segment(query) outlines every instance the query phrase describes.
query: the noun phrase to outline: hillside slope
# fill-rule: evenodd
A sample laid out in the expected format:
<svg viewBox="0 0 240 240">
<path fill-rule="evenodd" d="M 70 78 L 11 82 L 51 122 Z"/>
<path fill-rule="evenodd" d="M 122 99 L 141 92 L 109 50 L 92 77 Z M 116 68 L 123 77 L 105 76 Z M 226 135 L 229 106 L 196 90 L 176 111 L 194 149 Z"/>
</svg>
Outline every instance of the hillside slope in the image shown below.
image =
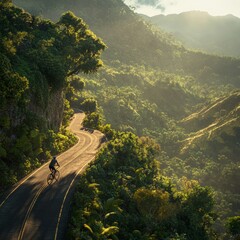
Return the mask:
<svg viewBox="0 0 240 240">
<path fill-rule="evenodd" d="M 62 13 L 69 10 L 74 12 L 76 16 L 81 17 L 98 36 L 101 37 L 108 47 L 104 53 L 103 58 L 108 64 L 115 65 L 116 63 L 149 66 L 170 72 L 188 74 L 197 77 L 207 66 L 210 70 L 210 74 L 204 76 L 204 81 L 209 81 L 210 85 L 213 83 L 212 74 L 217 78 L 216 84 L 232 84 L 238 87 L 240 86 L 239 75 L 240 77 L 240 69 L 238 68 L 240 60 L 225 57 L 213 56 L 199 52 L 188 51 L 184 46 L 175 40 L 171 35 L 157 29 L 150 24 L 144 21 L 120 0 L 107 0 L 103 1 L 85 0 L 78 1 L 74 0 L 67 1 L 63 0 L 56 2 L 52 0 L 49 1 L 45 0 L 42 1 L 34 0 L 30 2 L 25 0 L 13 0 L 17 5 L 36 15 L 40 15 L 56 21 Z"/>
<path fill-rule="evenodd" d="M 181 125 L 185 127 L 191 133 L 189 137 L 183 141 L 183 146 L 182 150 L 183 152 L 195 145 L 205 145 L 209 147 L 209 148 L 214 147 L 215 154 L 220 153 L 226 152 L 226 148 L 230 148 L 233 156 L 236 160 L 240 154 L 239 150 L 240 142 L 240 92 L 236 91 L 229 96 L 224 97 L 217 100 L 211 104 L 205 107 L 199 111 L 185 118 L 181 121 Z"/>
<path fill-rule="evenodd" d="M 240 37 L 240 19 L 236 17 L 231 15 L 221 16 L 212 16 L 205 12 L 196 11 L 186 12 L 180 14 L 160 15 L 149 17 L 143 16 L 155 25 L 174 35 L 177 39 L 181 41 L 186 47 L 194 49 L 198 49 L 204 51 L 208 53 L 224 55 L 227 56 L 240 57 L 240 45 L 239 41 L 235 41 Z"/>
<path fill-rule="evenodd" d="M 230 107 L 221 112 L 222 106 L 221 102 L 225 102 L 223 96 L 228 96 L 232 90 L 240 87 L 240 60 L 228 57 L 221 57 L 188 50 L 168 35 L 156 30 L 150 25 L 141 20 L 119 0 L 80 0 L 39 1 L 15 0 L 17 4 L 37 15 L 41 15 L 56 20 L 61 13 L 67 10 L 72 10 L 78 16 L 84 19 L 90 27 L 95 32 L 101 37 L 108 47 L 104 54 L 105 68 L 91 76 L 80 75 L 80 80 L 86 84 L 85 89 L 73 89 L 67 93 L 72 104 L 77 107 L 82 106 L 87 102 L 93 103 L 94 107 L 93 117 L 100 119 L 98 113 L 102 114 L 106 123 L 111 123 L 114 129 L 131 132 L 154 138 L 161 146 L 162 151 L 158 157 L 162 169 L 174 180 L 176 176 L 199 180 L 201 183 L 216 187 L 218 184 L 220 159 L 226 162 L 222 172 L 229 170 L 229 164 L 239 152 L 239 146 L 236 140 L 240 138 L 238 130 L 232 135 L 224 128 L 225 124 L 229 124 L 229 129 L 236 130 L 232 120 L 237 117 L 238 109 L 233 100 Z M 197 112 L 200 119 L 204 111 L 207 117 L 198 125 L 199 118 L 190 117 L 183 128 L 184 123 L 180 126 L 177 121 L 192 113 Z M 227 185 L 234 185 L 232 191 L 235 195 L 239 188 L 234 179 L 235 172 L 231 173 Z M 133 154 L 123 146 L 124 151 L 121 156 L 110 153 L 109 157 L 124 161 L 127 154 Z M 238 201 L 229 200 L 228 195 L 222 200 L 230 204 L 236 203 L 231 213 L 239 211 Z M 185 155 L 179 155 L 179 142 L 187 150 Z M 208 102 L 214 102 L 218 98 L 222 99 L 209 106 Z M 200 106 L 207 106 L 203 112 L 199 110 Z M 211 130 L 213 139 L 207 140 Z M 216 115 L 220 110 L 222 118 Z M 224 205 L 219 205 L 224 212 Z M 224 142 L 218 141 L 218 138 L 222 138 Z M 219 153 L 223 153 L 220 157 L 216 157 Z M 220 108 L 214 108 L 215 104 Z M 202 129 L 204 134 L 200 135 Z M 227 144 L 227 149 L 223 148 Z M 223 173 L 222 178 L 226 177 Z M 106 160 L 105 156 L 102 160 Z"/>
<path fill-rule="evenodd" d="M 151 28 L 141 21 L 139 17 L 135 14 L 121 1 L 110 0 L 102 1 L 85 0 L 81 1 L 73 0 L 68 1 L 64 0 L 59 0 L 56 5 L 56 1 L 42 1 L 34 0 L 30 2 L 23 0 L 14 0 L 14 3 L 36 15 L 41 15 L 52 20 L 57 21 L 63 12 L 70 10 L 75 14 L 83 19 L 96 34 L 102 38 L 108 47 L 104 55 L 106 59 L 114 61 L 118 60 L 125 63 L 137 64 L 149 64 L 154 66 L 158 66 L 162 68 L 171 68 L 173 65 L 173 53 L 182 47 L 174 43 L 174 41 L 166 34 L 153 33 Z"/>
</svg>

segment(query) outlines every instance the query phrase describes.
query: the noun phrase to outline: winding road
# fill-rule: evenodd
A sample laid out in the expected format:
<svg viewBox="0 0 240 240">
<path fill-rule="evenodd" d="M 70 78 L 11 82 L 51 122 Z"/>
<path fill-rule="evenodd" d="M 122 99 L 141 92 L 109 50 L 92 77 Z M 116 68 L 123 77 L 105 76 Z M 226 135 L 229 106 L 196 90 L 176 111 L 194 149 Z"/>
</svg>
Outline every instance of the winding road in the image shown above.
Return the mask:
<svg viewBox="0 0 240 240">
<path fill-rule="evenodd" d="M 84 113 L 76 113 L 69 127 L 72 132 L 77 136 L 79 140 L 77 144 L 67 151 L 57 157 L 60 165 L 59 171 L 61 175 L 59 181 L 55 182 L 51 185 L 47 184 L 46 180 L 49 173 L 48 162 L 25 178 L 16 185 L 0 200 L 0 240 L 57 240 L 64 239 L 64 235 L 66 228 L 71 198 L 77 178 L 94 158 L 101 145 L 101 141 L 103 134 L 97 131 L 92 132 L 80 130 L 82 121 L 84 117 Z"/>
</svg>

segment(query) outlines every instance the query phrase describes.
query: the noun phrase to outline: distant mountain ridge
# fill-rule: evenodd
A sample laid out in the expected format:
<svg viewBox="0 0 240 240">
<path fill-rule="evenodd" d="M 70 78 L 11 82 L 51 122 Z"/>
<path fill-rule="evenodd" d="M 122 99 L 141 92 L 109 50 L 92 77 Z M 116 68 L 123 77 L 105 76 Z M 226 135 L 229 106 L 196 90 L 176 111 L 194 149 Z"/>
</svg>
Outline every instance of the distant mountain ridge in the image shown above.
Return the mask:
<svg viewBox="0 0 240 240">
<path fill-rule="evenodd" d="M 240 87 L 240 59 L 229 57 L 221 57 L 187 49 L 169 34 L 162 31 L 156 31 L 156 27 L 144 21 L 120 0 L 31 0 L 14 0 L 15 3 L 30 12 L 39 20 L 38 16 L 43 16 L 57 22 L 62 13 L 66 11 L 71 11 L 77 16 L 83 19 L 97 36 L 102 38 L 108 49 L 102 54 L 105 66 L 96 73 L 89 75 L 80 75 L 80 81 L 74 83 L 68 87 L 66 94 L 72 106 L 79 108 L 86 103 L 93 103 L 94 107 L 99 109 L 107 123 L 106 127 L 110 126 L 117 130 L 135 133 L 140 136 L 146 136 L 154 139 L 160 144 L 161 152 L 156 160 L 160 162 L 164 174 L 175 179 L 184 177 L 196 180 L 205 185 L 219 187 L 219 177 L 223 177 L 221 182 L 225 184 L 220 190 L 228 191 L 230 184 L 234 199 L 224 193 L 220 197 L 224 204 L 218 203 L 222 219 L 239 211 L 239 186 L 240 180 L 236 181 L 233 169 L 239 171 L 237 163 L 239 152 L 240 126 L 239 109 L 240 96 L 237 91 Z M 112 144 L 114 154 L 107 154 L 110 160 L 114 159 L 122 161 L 135 159 L 133 145 L 126 139 L 127 146 L 116 140 L 116 146 L 122 145 L 124 150 L 121 154 Z M 185 238 L 185 231 L 189 234 L 186 239 L 207 239 L 201 235 L 194 237 L 187 230 L 194 229 L 186 225 L 186 229 L 182 229 L 182 218 L 187 219 L 187 223 L 195 222 L 196 214 L 192 218 L 188 218 L 184 215 L 177 219 L 171 218 L 169 223 L 179 221 L 180 235 L 170 236 L 175 238 Z M 219 165 L 214 164 L 221 158 L 226 162 L 219 175 Z M 224 180 L 225 170 L 229 170 L 228 181 Z M 101 165 L 93 171 L 101 173 Z M 127 171 L 136 172 L 127 166 Z M 182 154 L 179 153 L 179 147 L 184 150 Z M 131 239 L 131 236 L 118 239 Z M 119 175 L 120 180 L 126 173 Z M 227 204 L 232 208 L 224 209 Z M 124 189 L 123 194 L 130 195 Z M 169 224 L 171 233 L 175 233 Z M 142 175 L 142 171 L 139 167 L 139 174 Z M 232 16 L 227 16 L 231 19 L 236 19 Z M 103 162 L 109 161 L 104 157 Z M 132 186 L 131 179 L 129 179 L 130 186 Z M 84 229 L 89 232 L 90 227 Z M 199 224 L 200 228 L 206 225 Z M 43 42 L 51 45 L 49 41 Z M 186 204 L 187 210 L 191 208 Z M 121 221 L 127 226 L 126 221 Z M 195 204 L 194 198 L 191 204 Z M 183 117 L 184 121 L 179 122 Z M 135 238 L 140 239 L 141 235 Z M 100 213 L 104 217 L 101 209 Z M 132 234 L 132 229 L 128 232 Z M 112 193 L 108 196 L 112 197 Z"/>
<path fill-rule="evenodd" d="M 138 61 L 138 64 L 149 64 L 155 66 L 160 66 L 163 68 L 173 68 L 173 53 L 181 50 L 181 46 L 175 45 L 173 38 L 168 34 L 155 32 L 154 35 L 151 28 L 145 23 L 130 9 L 121 0 L 104 0 L 106 1 L 83 0 L 79 1 L 75 0 L 60 0 L 56 2 L 52 0 L 45 0 L 41 1 L 37 0 L 28 1 L 24 0 L 14 0 L 13 2 L 31 13 L 36 16 L 42 16 L 57 22 L 63 12 L 72 11 L 77 16 L 81 17 L 86 22 L 89 27 L 97 36 L 101 37 L 108 47 L 103 54 L 103 60 L 106 60 L 105 56 L 114 61 L 117 59 L 128 64 L 134 64 Z"/>
<path fill-rule="evenodd" d="M 196 49 L 210 53 L 215 54 L 227 56 L 240 57 L 240 43 L 238 40 L 240 36 L 240 19 L 230 14 L 225 16 L 210 16 L 207 12 L 195 11 L 188 12 L 184 12 L 179 14 L 161 15 L 151 17 L 143 16 L 144 18 L 149 20 L 150 22 L 164 30 L 172 34 L 186 46 L 186 47 Z"/>
</svg>

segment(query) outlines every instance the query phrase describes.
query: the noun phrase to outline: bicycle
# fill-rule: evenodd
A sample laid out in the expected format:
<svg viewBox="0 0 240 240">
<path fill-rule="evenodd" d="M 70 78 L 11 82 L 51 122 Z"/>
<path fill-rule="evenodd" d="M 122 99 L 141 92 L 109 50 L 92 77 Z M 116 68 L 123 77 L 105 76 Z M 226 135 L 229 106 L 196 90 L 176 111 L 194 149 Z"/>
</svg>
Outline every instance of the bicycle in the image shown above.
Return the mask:
<svg viewBox="0 0 240 240">
<path fill-rule="evenodd" d="M 48 185 L 51 185 L 55 179 L 55 181 L 58 181 L 60 177 L 60 173 L 56 168 L 55 173 L 52 172 L 48 175 L 47 180 Z"/>
</svg>

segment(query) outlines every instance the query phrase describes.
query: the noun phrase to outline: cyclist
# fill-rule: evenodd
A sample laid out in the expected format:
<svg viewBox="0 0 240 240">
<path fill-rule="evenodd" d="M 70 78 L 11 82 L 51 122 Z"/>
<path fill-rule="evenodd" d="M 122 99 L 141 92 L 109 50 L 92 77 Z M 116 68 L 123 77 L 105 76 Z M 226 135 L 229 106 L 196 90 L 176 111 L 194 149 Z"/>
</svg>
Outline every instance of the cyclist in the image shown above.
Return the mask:
<svg viewBox="0 0 240 240">
<path fill-rule="evenodd" d="M 56 158 L 56 156 L 54 156 L 51 161 L 49 165 L 50 172 L 51 171 L 53 174 L 54 176 L 56 172 L 55 166 L 56 164 L 59 168 L 60 166 Z"/>
</svg>

